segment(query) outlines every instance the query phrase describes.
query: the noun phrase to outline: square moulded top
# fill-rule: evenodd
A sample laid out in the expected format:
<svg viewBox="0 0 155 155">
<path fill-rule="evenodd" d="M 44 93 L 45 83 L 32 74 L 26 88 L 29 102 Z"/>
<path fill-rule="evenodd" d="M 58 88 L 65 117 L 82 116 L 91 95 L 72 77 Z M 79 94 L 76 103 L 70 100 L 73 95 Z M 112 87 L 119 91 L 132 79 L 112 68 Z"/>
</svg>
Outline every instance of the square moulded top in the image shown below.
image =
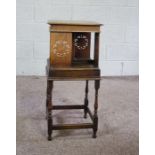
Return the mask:
<svg viewBox="0 0 155 155">
<path fill-rule="evenodd" d="M 71 20 L 49 20 L 48 23 L 50 25 L 63 25 L 78 26 L 102 26 L 102 24 L 96 22 L 90 21 L 85 21 Z"/>
<path fill-rule="evenodd" d="M 50 21 L 48 21 L 48 23 L 50 26 L 50 31 L 53 32 L 100 32 L 100 27 L 102 24 L 94 22 L 88 21 L 72 21 L 74 20 L 69 21 L 63 20 L 65 21 L 52 20 Z"/>
</svg>

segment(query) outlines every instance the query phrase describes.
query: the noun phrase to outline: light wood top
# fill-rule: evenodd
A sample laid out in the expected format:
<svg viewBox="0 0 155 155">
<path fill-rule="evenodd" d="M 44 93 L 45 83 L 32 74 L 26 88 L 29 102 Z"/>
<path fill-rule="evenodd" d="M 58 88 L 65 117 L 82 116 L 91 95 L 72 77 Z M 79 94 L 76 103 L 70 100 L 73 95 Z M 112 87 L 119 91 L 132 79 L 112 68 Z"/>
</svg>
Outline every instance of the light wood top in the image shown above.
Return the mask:
<svg viewBox="0 0 155 155">
<path fill-rule="evenodd" d="M 88 21 L 84 21 L 70 20 L 49 20 L 48 23 L 50 25 L 72 25 L 76 26 L 74 25 L 87 26 L 101 26 L 102 24 L 96 22 Z"/>
</svg>

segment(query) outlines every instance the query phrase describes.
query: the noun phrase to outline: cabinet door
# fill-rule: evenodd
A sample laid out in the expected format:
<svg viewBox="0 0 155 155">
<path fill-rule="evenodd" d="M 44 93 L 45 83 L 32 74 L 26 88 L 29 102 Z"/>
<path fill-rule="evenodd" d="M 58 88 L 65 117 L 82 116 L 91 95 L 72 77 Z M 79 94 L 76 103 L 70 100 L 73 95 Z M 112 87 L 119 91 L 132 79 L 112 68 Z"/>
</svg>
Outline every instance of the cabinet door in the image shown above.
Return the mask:
<svg viewBox="0 0 155 155">
<path fill-rule="evenodd" d="M 50 61 L 53 66 L 67 66 L 71 65 L 72 53 L 71 55 L 72 47 L 72 33 L 55 33 L 51 32 L 50 35 Z"/>
</svg>

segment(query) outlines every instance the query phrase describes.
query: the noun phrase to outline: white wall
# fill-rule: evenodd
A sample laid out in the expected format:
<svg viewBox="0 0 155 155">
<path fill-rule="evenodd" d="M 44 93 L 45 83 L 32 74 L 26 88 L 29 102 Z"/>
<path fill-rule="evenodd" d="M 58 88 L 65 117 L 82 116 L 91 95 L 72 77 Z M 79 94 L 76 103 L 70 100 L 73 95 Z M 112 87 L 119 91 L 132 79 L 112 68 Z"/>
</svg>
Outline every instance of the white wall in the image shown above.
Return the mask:
<svg viewBox="0 0 155 155">
<path fill-rule="evenodd" d="M 102 75 L 138 75 L 138 0 L 17 0 L 17 66 L 17 75 L 45 75 L 45 70 L 46 60 L 49 54 L 49 26 L 46 24 L 48 20 L 88 20 L 95 21 L 105 24 L 102 28 L 101 38 L 100 43 L 100 67 L 102 70 Z"/>
</svg>

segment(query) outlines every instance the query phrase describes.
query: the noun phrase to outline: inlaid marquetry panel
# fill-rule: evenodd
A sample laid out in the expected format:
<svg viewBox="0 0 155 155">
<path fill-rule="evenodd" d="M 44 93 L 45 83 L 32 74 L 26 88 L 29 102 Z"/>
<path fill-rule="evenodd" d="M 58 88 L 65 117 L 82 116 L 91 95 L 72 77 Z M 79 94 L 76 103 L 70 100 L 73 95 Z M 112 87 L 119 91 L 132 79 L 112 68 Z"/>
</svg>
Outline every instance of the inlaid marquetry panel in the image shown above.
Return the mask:
<svg viewBox="0 0 155 155">
<path fill-rule="evenodd" d="M 66 66 L 71 65 L 72 53 L 71 54 L 72 48 L 72 33 L 51 33 L 50 36 L 51 40 L 50 49 L 50 61 L 52 65 L 57 66 Z"/>
<path fill-rule="evenodd" d="M 83 32 L 79 32 L 77 33 L 73 33 L 73 60 L 79 60 L 77 59 L 81 60 L 88 59 L 90 58 L 90 48 L 91 34 L 89 33 Z"/>
</svg>

